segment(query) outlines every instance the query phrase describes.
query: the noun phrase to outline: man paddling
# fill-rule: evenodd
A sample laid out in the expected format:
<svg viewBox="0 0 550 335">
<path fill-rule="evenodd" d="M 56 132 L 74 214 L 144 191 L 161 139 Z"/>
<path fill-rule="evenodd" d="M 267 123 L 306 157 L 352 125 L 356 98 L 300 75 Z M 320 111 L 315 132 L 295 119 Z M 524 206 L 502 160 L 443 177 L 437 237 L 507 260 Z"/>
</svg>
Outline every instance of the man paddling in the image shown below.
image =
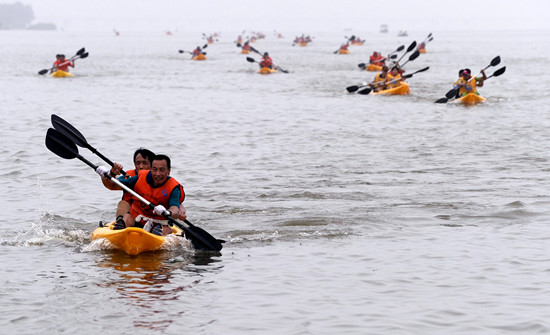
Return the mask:
<svg viewBox="0 0 550 335">
<path fill-rule="evenodd" d="M 270 69 L 273 68 L 273 61 L 271 57 L 270 58 L 268 52 L 265 52 L 262 57 L 261 63 L 260 61 L 259 64 L 261 68 L 263 67 L 268 68 Z"/>
<path fill-rule="evenodd" d="M 52 72 L 60 71 L 69 72 L 68 66 L 75 68 L 74 62 L 65 59 L 65 55 L 63 54 L 59 54 L 57 55 L 56 56 L 56 60 L 53 64 Z"/>
<path fill-rule="evenodd" d="M 119 178 L 120 179 L 126 179 L 137 175 L 139 171 L 146 170 L 150 170 L 152 161 L 155 155 L 152 151 L 144 148 L 139 148 L 134 152 L 133 159 L 135 169 L 133 170 L 126 171 L 126 175 Z M 131 205 L 133 201 L 132 195 L 124 191 L 123 191 L 123 195 L 117 206 L 116 217 L 116 223 L 117 227 L 124 226 L 123 216 L 130 211 Z M 106 183 L 111 180 L 102 177 L 103 184 L 108 188 L 112 190 L 122 190 L 120 186 L 113 183 Z M 110 173 L 111 177 L 116 177 L 116 176 L 111 168 Z"/>
<path fill-rule="evenodd" d="M 473 93 L 479 95 L 478 90 L 477 92 L 477 87 L 483 87 L 484 80 L 488 78 L 487 77 L 483 69 L 481 71 L 482 77 L 472 77 L 470 69 L 462 69 L 462 75 L 460 79 L 455 83 L 454 88 L 459 89 L 458 94 L 461 97 L 465 96 L 468 94 Z"/>
<path fill-rule="evenodd" d="M 375 76 L 373 82 L 369 83 L 369 87 L 373 88 L 374 92 L 377 92 L 386 88 L 386 82 L 388 78 L 388 73 L 389 69 L 388 67 L 384 65 L 381 72 Z"/>
<path fill-rule="evenodd" d="M 163 215 L 167 214 L 173 218 L 186 219 L 185 208 L 180 205 L 184 200 L 185 194 L 182 186 L 173 178 L 169 176 L 171 169 L 171 161 L 169 157 L 165 155 L 156 155 L 151 164 L 151 170 L 140 170 L 137 175 L 126 179 L 118 180 L 123 184 L 136 192 L 152 203 L 157 204 L 153 209 L 134 198 L 129 213 L 124 214 L 123 218 L 123 222 L 118 222 L 113 229 L 122 229 L 135 226 L 136 222 L 147 222 L 144 226 L 145 231 L 151 225 L 151 233 L 158 235 L 166 235 L 171 233 L 171 229 L 168 225 L 167 221 Z M 112 169 L 101 166 L 97 168 L 96 172 L 102 177 L 102 181 L 110 188 L 114 182 L 109 179 L 104 181 L 106 174 L 111 173 L 116 176 L 122 172 L 122 166 L 118 163 L 114 163 Z"/>
</svg>

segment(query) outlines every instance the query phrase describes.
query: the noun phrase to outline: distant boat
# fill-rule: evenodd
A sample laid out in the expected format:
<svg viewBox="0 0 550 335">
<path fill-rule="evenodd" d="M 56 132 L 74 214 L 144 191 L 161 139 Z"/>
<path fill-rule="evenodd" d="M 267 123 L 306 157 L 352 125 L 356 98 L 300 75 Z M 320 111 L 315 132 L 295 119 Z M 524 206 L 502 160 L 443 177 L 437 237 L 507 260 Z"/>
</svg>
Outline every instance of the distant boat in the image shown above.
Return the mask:
<svg viewBox="0 0 550 335">
<path fill-rule="evenodd" d="M 398 32 L 398 36 L 403 37 L 408 36 L 408 35 L 407 31 L 404 31 L 402 30 Z"/>
<path fill-rule="evenodd" d="M 388 33 L 389 29 L 388 31 L 388 25 L 386 24 L 382 24 L 380 27 L 380 32 L 383 33 Z"/>
</svg>

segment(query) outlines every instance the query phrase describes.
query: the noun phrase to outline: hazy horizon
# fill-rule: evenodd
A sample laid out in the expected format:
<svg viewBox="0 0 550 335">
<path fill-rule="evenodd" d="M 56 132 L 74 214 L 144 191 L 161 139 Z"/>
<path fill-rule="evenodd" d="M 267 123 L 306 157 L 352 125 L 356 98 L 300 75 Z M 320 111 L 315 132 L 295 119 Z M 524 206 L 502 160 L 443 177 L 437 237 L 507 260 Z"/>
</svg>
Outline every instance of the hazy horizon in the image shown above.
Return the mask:
<svg viewBox="0 0 550 335">
<path fill-rule="evenodd" d="M 208 32 L 221 31 L 240 31 L 245 29 L 269 32 L 273 30 L 298 32 L 343 30 L 348 29 L 355 31 L 377 32 L 381 24 L 388 24 L 391 33 L 401 30 L 467 30 L 550 29 L 550 23 L 547 19 L 550 3 L 531 0 L 523 1 L 520 7 L 517 3 L 492 0 L 483 1 L 465 0 L 456 3 L 431 0 L 419 1 L 393 0 L 383 4 L 379 1 L 344 0 L 340 2 L 305 0 L 298 1 L 284 0 L 274 1 L 256 0 L 242 0 L 228 1 L 216 0 L 205 2 L 182 0 L 144 1 L 138 3 L 128 0 L 111 1 L 103 0 L 22 0 L 2 3 L 20 2 L 32 6 L 35 17 L 34 23 L 55 23 L 59 29 L 67 31 L 111 31 L 115 29 L 122 31 L 204 31 Z"/>
</svg>

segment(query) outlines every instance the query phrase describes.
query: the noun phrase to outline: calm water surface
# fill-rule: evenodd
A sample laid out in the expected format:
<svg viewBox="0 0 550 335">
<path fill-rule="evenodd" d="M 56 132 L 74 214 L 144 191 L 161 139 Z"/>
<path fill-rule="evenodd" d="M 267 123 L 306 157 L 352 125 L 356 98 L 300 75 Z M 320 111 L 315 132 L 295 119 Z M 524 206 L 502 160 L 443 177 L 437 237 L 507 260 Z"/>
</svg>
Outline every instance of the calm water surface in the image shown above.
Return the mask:
<svg viewBox="0 0 550 335">
<path fill-rule="evenodd" d="M 0 108 L 3 117 L 0 153 L 5 168 L 0 173 L 4 192 L 0 230 L 0 253 L 3 264 L 0 279 L 0 330 L 6 334 L 182 334 L 521 334 L 550 333 L 550 288 L 549 224 L 550 81 L 540 76 L 540 68 L 548 67 L 549 32 L 435 32 L 427 53 L 406 65 L 409 72 L 430 66 L 430 70 L 409 78 L 411 95 L 394 97 L 349 95 L 344 88 L 375 77 L 356 68 L 375 49 L 386 53 L 415 39 L 420 42 L 429 32 L 411 32 L 407 38 L 370 33 L 364 46 L 351 47 L 350 55 L 333 55 L 347 33 L 314 33 L 314 42 L 304 49 L 292 45 L 293 31 L 283 39 L 268 38 L 253 45 L 261 51 L 268 51 L 277 64 L 292 73 L 261 76 L 232 43 L 238 33 L 223 33 L 218 43 L 207 46 L 207 62 L 194 62 L 176 51 L 204 44 L 200 33 L 177 34 L 171 37 L 153 33 L 113 35 L 96 33 L 0 31 L 2 70 Z M 196 253 L 185 240 L 171 239 L 163 252 L 131 257 L 111 250 L 103 243 L 89 243 L 89 236 L 100 220 L 111 221 L 120 193 L 105 190 L 95 172 L 78 160 L 64 160 L 49 152 L 43 143 L 53 112 L 75 125 L 102 154 L 130 169 L 132 151 L 141 146 L 172 156 L 172 173 L 185 187 L 189 219 L 226 243 L 220 256 Z M 459 69 L 469 66 L 475 74 L 497 55 L 503 62 L 487 74 L 507 65 L 506 74 L 488 80 L 480 91 L 488 102 L 474 107 L 432 103 L 449 91 Z M 36 74 L 50 65 L 56 52 L 71 55 L 84 45 L 91 56 L 76 63 L 75 78 L 59 80 Z M 79 152 L 96 164 L 106 164 L 83 147 Z"/>
</svg>

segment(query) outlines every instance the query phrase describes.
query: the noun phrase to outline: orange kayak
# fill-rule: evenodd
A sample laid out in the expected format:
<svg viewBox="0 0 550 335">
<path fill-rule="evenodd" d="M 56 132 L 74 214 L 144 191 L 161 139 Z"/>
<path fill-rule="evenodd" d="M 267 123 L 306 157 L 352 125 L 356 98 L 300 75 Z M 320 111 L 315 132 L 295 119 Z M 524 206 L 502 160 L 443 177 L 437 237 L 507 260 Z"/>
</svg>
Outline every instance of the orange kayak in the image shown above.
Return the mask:
<svg viewBox="0 0 550 335">
<path fill-rule="evenodd" d="M 365 43 L 363 42 L 351 42 L 351 45 L 362 45 Z"/>
<path fill-rule="evenodd" d="M 206 60 L 206 56 L 204 54 L 200 54 L 198 55 L 193 57 L 192 60 Z"/>
<path fill-rule="evenodd" d="M 377 72 L 375 71 L 380 71 L 382 70 L 382 66 L 374 65 L 375 64 L 370 64 L 366 67 L 366 71 Z"/>
<path fill-rule="evenodd" d="M 245 49 L 242 49 L 241 52 L 241 54 L 249 54 L 250 51 Z"/>
<path fill-rule="evenodd" d="M 408 84 L 404 82 L 401 82 L 399 86 L 389 89 L 384 90 L 377 92 L 373 92 L 370 94 L 393 95 L 405 95 L 410 93 L 410 89 Z"/>
<path fill-rule="evenodd" d="M 301 42 L 297 45 L 304 47 L 307 46 L 307 42 Z"/>
<path fill-rule="evenodd" d="M 263 74 L 269 74 L 277 72 L 277 70 L 276 69 L 272 69 L 265 67 L 263 67 L 258 70 L 258 73 Z"/>
<path fill-rule="evenodd" d="M 459 103 L 466 105 L 475 105 L 482 102 L 486 101 L 486 98 L 474 93 L 470 93 L 465 96 L 459 98 L 454 100 L 454 102 Z"/>
<path fill-rule="evenodd" d="M 349 54 L 350 52 L 349 50 L 341 49 L 340 49 L 338 53 L 341 54 Z"/>
</svg>

